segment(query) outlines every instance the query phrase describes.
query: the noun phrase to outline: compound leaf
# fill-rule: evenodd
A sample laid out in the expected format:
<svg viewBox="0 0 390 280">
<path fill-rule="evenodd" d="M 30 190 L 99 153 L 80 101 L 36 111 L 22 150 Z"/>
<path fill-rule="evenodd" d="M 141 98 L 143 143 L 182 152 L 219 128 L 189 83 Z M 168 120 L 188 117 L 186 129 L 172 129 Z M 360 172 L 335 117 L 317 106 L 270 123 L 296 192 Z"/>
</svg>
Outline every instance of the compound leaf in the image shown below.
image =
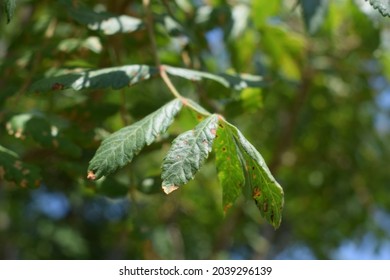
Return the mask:
<svg viewBox="0 0 390 280">
<path fill-rule="evenodd" d="M 111 173 L 131 162 L 134 156 L 140 152 L 145 145 L 150 145 L 160 134 L 164 133 L 173 121 L 175 115 L 179 112 L 182 107 L 182 101 L 175 99 L 154 112 L 150 114 L 141 120 L 129 126 L 125 127 L 114 133 L 104 140 L 89 164 L 88 178 L 94 180 Z"/>
<path fill-rule="evenodd" d="M 163 161 L 162 168 L 162 187 L 164 192 L 168 194 L 185 184 L 194 177 L 196 173 L 202 166 L 212 148 L 218 125 L 218 116 L 213 114 L 202 121 L 192 130 L 180 134 L 173 142 L 171 147 Z"/>
<path fill-rule="evenodd" d="M 22 187 L 35 187 L 39 186 L 40 182 L 40 177 L 38 168 L 32 165 L 22 162 L 17 154 L 10 150 L 0 145 L 0 179 L 5 179 L 5 180 L 13 182 Z"/>
<path fill-rule="evenodd" d="M 172 75 L 181 77 L 189 80 L 196 81 L 202 80 L 204 78 L 213 80 L 219 83 L 228 88 L 232 88 L 236 90 L 241 90 L 248 87 L 260 87 L 264 86 L 264 82 L 262 76 L 257 76 L 246 74 L 239 74 L 235 75 L 225 74 L 215 74 L 193 70 L 175 67 L 164 65 L 166 72 Z"/>
<path fill-rule="evenodd" d="M 217 137 L 214 142 L 214 149 L 216 157 L 216 164 L 219 180 L 222 186 L 222 199 L 224 211 L 231 207 L 242 192 L 245 183 L 245 179 L 236 144 L 230 127 L 222 122 L 219 125 L 217 132 Z"/>
<path fill-rule="evenodd" d="M 373 8 L 377 9 L 383 16 L 390 16 L 390 2 L 387 0 L 369 0 L 369 2 Z"/>
<path fill-rule="evenodd" d="M 158 73 L 156 68 L 145 65 L 126 65 L 126 66 L 106 68 L 95 70 L 90 70 L 74 72 L 44 79 L 36 82 L 31 86 L 31 91 L 42 91 L 61 90 L 70 88 L 76 90 L 76 91 L 86 89 L 102 89 L 109 88 L 118 89 L 135 84 L 143 80 L 149 79 L 154 74 Z"/>
<path fill-rule="evenodd" d="M 284 195 L 283 190 L 279 184 L 275 179 L 268 168 L 262 156 L 242 134 L 236 127 L 231 126 L 234 132 L 235 140 L 239 149 L 242 160 L 246 179 L 246 185 L 251 190 L 251 194 L 261 214 L 274 228 L 278 228 L 280 226 L 284 201 Z"/>
</svg>

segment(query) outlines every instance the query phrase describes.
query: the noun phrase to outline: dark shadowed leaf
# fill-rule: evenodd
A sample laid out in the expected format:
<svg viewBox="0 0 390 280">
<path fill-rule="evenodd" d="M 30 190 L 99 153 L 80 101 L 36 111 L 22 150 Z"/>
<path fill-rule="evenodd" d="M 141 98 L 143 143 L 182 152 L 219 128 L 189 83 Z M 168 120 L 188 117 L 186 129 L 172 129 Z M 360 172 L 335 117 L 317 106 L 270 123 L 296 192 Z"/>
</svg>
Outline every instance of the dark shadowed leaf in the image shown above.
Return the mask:
<svg viewBox="0 0 390 280">
<path fill-rule="evenodd" d="M 323 22 L 325 18 L 328 7 L 328 0 L 301 0 L 301 7 L 303 12 L 303 16 L 306 28 L 311 34 L 315 33 L 320 27 Z"/>
<path fill-rule="evenodd" d="M 376 9 L 384 16 L 390 16 L 390 1 L 386 0 L 369 0 L 369 3 Z"/>
<path fill-rule="evenodd" d="M 101 145 L 97 150 L 95 155 L 90 162 L 88 170 L 88 178 L 94 180 L 107 175 L 113 172 L 131 162 L 134 156 L 139 153 L 144 146 L 153 143 L 158 136 L 165 132 L 172 122 L 175 116 L 180 110 L 182 107 L 182 101 L 175 99 L 154 112 L 150 114 L 141 120 L 114 133 L 103 141 Z"/>
<path fill-rule="evenodd" d="M 6 126 L 9 134 L 19 139 L 23 140 L 28 137 L 30 137 L 35 141 L 45 148 L 49 148 L 57 150 L 62 153 L 70 156 L 77 157 L 81 154 L 81 149 L 75 144 L 67 138 L 62 135 L 60 128 L 51 123 L 42 115 L 30 113 L 27 113 L 14 116 L 8 121 Z"/>
<path fill-rule="evenodd" d="M 47 78 L 36 82 L 31 86 L 30 90 L 36 92 L 56 90 L 61 90 L 70 88 L 75 90 L 92 89 L 100 89 L 109 88 L 118 89 L 135 84 L 143 80 L 149 79 L 153 75 L 157 73 L 157 69 L 146 65 L 128 65 L 126 66 L 105 68 L 97 70 L 92 70 L 80 71 L 54 77 Z"/>
<path fill-rule="evenodd" d="M 22 162 L 17 154 L 10 150 L 0 145 L 0 179 L 4 179 L 8 181 L 13 182 L 18 185 L 22 187 L 35 187 L 39 186 L 40 182 L 40 177 L 38 168 L 32 165 Z"/>
<path fill-rule="evenodd" d="M 185 184 L 194 177 L 196 173 L 201 167 L 211 150 L 218 126 L 218 115 L 213 114 L 201 122 L 192 130 L 180 134 L 173 142 L 171 147 L 163 161 L 162 168 L 162 174 L 161 176 L 163 180 L 162 185 L 164 192 L 168 194 Z"/>
<path fill-rule="evenodd" d="M 215 74 L 193 70 L 174 67 L 164 65 L 166 72 L 172 75 L 177 76 L 188 79 L 188 80 L 197 81 L 204 79 L 208 79 L 213 80 L 221 84 L 226 87 L 235 89 L 236 90 L 241 90 L 248 87 L 260 87 L 264 86 L 264 82 L 262 76 L 257 76 L 246 74 L 239 74 L 235 75 L 227 74 Z"/>
</svg>

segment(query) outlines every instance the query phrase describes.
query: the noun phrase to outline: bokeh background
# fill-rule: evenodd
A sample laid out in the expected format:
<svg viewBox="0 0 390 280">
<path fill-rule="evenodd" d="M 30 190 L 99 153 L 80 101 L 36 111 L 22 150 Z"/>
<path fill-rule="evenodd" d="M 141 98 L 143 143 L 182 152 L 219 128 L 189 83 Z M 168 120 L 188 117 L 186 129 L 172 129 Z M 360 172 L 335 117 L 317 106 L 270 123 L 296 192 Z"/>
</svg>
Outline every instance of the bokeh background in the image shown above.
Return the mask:
<svg viewBox="0 0 390 280">
<path fill-rule="evenodd" d="M 10 151 L 20 156 L 20 163 L 30 168 L 25 180 L 8 181 L 3 166 L 0 173 L 0 259 L 385 259 L 390 258 L 390 149 L 390 18 L 384 17 L 364 0 L 337 0 L 329 1 L 203 0 L 152 1 L 152 7 L 157 51 L 162 63 L 217 73 L 247 73 L 264 76 L 265 87 L 234 91 L 211 81 L 192 82 L 177 78 L 171 78 L 182 95 L 195 99 L 210 111 L 220 113 L 237 126 L 261 153 L 285 192 L 285 204 L 281 228 L 275 230 L 264 220 L 253 202 L 241 197 L 227 213 L 223 213 L 221 187 L 217 178 L 213 153 L 192 182 L 167 196 L 161 191 L 160 166 L 173 138 L 196 125 L 197 121 L 188 109 L 182 111 L 164 139 L 146 148 L 127 167 L 96 183 L 86 180 L 88 163 L 102 140 L 111 133 L 142 118 L 173 98 L 161 80 L 157 78 L 120 90 L 101 90 L 77 92 L 70 90 L 36 93 L 27 91 L 33 82 L 67 69 L 111 67 L 128 64 L 154 64 L 152 47 L 146 29 L 110 35 L 90 28 L 67 7 L 86 7 L 95 11 L 106 11 L 118 15 L 125 14 L 143 19 L 145 14 L 141 1 L 37 1 L 19 0 L 10 24 L 2 14 L 0 22 L 0 165 L 7 161 Z M 23 132 L 11 129 L 27 119 L 32 118 Z M 25 183 L 41 179 L 38 187 L 29 187 Z M 52 143 L 49 133 L 61 137 L 58 143 Z"/>
</svg>

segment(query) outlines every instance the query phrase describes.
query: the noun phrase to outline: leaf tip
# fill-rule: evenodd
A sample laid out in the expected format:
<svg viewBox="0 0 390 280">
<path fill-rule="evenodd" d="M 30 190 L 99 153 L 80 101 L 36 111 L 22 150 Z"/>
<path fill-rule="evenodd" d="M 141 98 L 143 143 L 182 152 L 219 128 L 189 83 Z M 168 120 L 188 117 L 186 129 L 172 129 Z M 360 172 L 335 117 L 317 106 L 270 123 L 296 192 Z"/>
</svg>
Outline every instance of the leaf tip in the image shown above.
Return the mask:
<svg viewBox="0 0 390 280">
<path fill-rule="evenodd" d="M 163 191 L 167 194 L 169 194 L 179 188 L 178 186 L 173 185 L 167 186 L 163 185 L 162 187 Z"/>
<path fill-rule="evenodd" d="M 96 180 L 96 174 L 92 171 L 88 171 L 87 178 L 87 179 L 92 180 Z"/>
</svg>

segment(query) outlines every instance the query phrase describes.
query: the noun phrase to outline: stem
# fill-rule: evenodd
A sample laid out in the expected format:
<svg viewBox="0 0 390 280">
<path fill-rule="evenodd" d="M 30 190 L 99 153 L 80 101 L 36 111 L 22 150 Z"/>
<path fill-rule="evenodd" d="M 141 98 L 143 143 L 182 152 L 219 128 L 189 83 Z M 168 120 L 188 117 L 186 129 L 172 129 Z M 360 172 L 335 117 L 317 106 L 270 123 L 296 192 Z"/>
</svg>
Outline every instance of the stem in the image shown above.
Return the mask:
<svg viewBox="0 0 390 280">
<path fill-rule="evenodd" d="M 180 94 L 175 87 L 171 81 L 165 70 L 164 66 L 163 65 L 159 67 L 160 71 L 160 75 L 163 80 L 173 95 L 180 100 L 183 104 L 184 105 L 190 108 L 199 114 L 203 116 L 210 116 L 211 114 L 204 109 L 200 107 L 200 105 L 199 104 L 197 108 L 195 105 L 197 105 L 197 104 L 188 99 L 187 99 Z"/>
<path fill-rule="evenodd" d="M 160 69 L 160 75 L 163 80 L 171 92 L 175 97 L 179 99 L 184 103 L 186 103 L 185 99 L 177 90 L 171 81 L 166 72 L 163 66 L 161 66 Z"/>
<path fill-rule="evenodd" d="M 152 49 L 155 62 L 156 66 L 160 66 L 161 63 L 159 58 L 158 55 L 157 46 L 154 34 L 153 17 L 150 6 L 150 0 L 143 0 L 143 6 L 146 13 L 145 19 L 146 23 L 147 30 L 149 37 Z"/>
</svg>

